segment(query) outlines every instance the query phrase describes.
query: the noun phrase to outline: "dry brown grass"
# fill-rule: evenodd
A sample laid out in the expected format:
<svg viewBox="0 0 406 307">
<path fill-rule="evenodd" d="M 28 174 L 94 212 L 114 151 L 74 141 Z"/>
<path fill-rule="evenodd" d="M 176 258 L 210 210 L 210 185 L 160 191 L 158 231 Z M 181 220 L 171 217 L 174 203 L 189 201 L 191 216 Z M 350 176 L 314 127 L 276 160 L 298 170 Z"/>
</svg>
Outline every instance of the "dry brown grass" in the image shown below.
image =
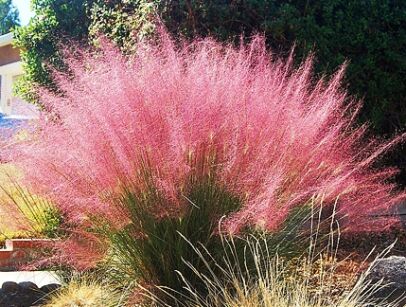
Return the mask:
<svg viewBox="0 0 406 307">
<path fill-rule="evenodd" d="M 110 287 L 97 282 L 85 279 L 83 280 L 75 280 L 64 286 L 50 298 L 50 300 L 45 307 L 101 307 L 120 306 L 120 298 L 117 292 L 113 291 Z"/>
</svg>

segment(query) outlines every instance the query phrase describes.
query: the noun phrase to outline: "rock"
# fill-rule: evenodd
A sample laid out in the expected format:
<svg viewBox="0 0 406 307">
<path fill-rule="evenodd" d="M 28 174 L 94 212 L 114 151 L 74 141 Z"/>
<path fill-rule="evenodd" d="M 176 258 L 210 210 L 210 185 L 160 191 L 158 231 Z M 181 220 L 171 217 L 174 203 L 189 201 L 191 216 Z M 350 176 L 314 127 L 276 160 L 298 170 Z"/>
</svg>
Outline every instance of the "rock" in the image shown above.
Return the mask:
<svg viewBox="0 0 406 307">
<path fill-rule="evenodd" d="M 28 290 L 32 290 L 38 292 L 39 288 L 38 287 L 35 283 L 31 282 L 27 281 L 29 282 L 21 282 L 18 284 L 21 289 L 26 290 L 24 289 Z"/>
<path fill-rule="evenodd" d="M 384 298 L 390 301 L 400 300 L 399 299 L 406 294 L 406 257 L 396 256 L 389 256 L 391 257 L 376 260 L 372 267 L 371 266 L 370 272 L 366 278 L 366 281 L 370 281 L 372 285 L 373 284 L 382 281 L 382 285 L 386 285 L 373 295 L 377 298 Z M 399 303 L 399 306 L 404 306 L 406 299 L 402 299 Z"/>
<path fill-rule="evenodd" d="M 4 295 L 2 296 L 0 296 L 0 307 L 14 307 L 17 305 L 13 304 L 12 299 L 11 300 L 8 296 Z"/>
<path fill-rule="evenodd" d="M 406 257 L 394 256 L 390 257 L 376 260 L 371 269 L 369 276 L 370 279 L 374 281 L 381 280 L 381 278 L 384 282 L 393 284 L 394 287 L 401 289 L 406 290 Z"/>
<path fill-rule="evenodd" d="M 17 297 L 18 299 L 19 288 L 18 284 L 14 282 L 10 281 L 6 282 L 4 282 L 1 289 L 0 303 L 0 307 L 19 307 L 18 303 L 17 305 L 16 302 Z"/>
<path fill-rule="evenodd" d="M 42 295 L 40 300 L 37 302 L 40 304 L 44 304 L 49 300 L 49 296 L 51 295 L 58 290 L 61 286 L 61 285 L 53 283 L 52 284 L 48 284 L 41 287 L 39 290 Z"/>
<path fill-rule="evenodd" d="M 6 305 L 7 296 L 1 288 L 0 291 L 0 306 L 6 306 L 5 303 Z"/>
<path fill-rule="evenodd" d="M 3 293 L 8 295 L 10 294 L 12 295 L 17 293 L 19 290 L 19 286 L 16 282 L 8 281 L 9 282 L 4 282 L 2 286 Z"/>
<path fill-rule="evenodd" d="M 21 282 L 18 284 L 14 282 L 9 281 L 5 282 L 0 290 L 0 307 L 23 307 L 38 306 L 42 303 L 45 303 L 47 299 L 47 294 L 57 289 L 61 286 L 57 284 L 49 284 L 40 288 L 33 282 Z"/>
<path fill-rule="evenodd" d="M 43 296 L 39 290 L 39 289 L 35 283 L 31 282 L 20 282 L 19 285 L 20 289 L 19 290 L 18 296 L 19 302 L 21 306 L 31 306 L 39 300 L 40 300 L 42 296 Z"/>
<path fill-rule="evenodd" d="M 61 287 L 59 284 L 54 284 L 54 283 L 52 284 L 48 284 L 41 287 L 40 290 L 43 293 L 48 294 L 53 292 L 57 290 Z"/>
</svg>

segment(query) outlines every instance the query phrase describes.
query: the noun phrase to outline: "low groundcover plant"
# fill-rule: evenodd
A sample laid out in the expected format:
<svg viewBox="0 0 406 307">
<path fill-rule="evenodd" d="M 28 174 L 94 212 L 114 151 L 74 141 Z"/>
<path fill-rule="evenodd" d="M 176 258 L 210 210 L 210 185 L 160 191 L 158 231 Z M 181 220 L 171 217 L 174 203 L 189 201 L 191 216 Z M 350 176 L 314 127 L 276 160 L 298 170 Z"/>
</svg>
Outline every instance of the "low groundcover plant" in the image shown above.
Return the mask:
<svg viewBox="0 0 406 307">
<path fill-rule="evenodd" d="M 181 287 L 179 280 L 172 282 L 170 275 L 176 270 L 181 270 L 190 255 L 190 248 L 180 236 L 184 235 L 193 244 L 201 243 L 215 250 L 220 220 L 222 230 L 228 234 L 239 235 L 248 229 L 271 232 L 278 231 L 293 210 L 307 205 L 311 200 L 328 205 L 337 204 L 337 215 L 344 216 L 345 229 L 361 230 L 390 225 L 394 220 L 372 221 L 365 216 L 384 212 L 406 195 L 388 181 L 397 170 L 372 168 L 374 161 L 403 137 L 387 142 L 365 138 L 366 126 L 356 127 L 353 122 L 362 104 L 347 96 L 340 83 L 344 72 L 344 67 L 329 79 L 313 80 L 312 75 L 312 57 L 308 58 L 299 68 L 293 68 L 292 59 L 282 60 L 267 52 L 263 37 L 255 37 L 250 44 L 237 47 L 220 44 L 210 39 L 176 43 L 163 32 L 158 40 L 138 42 L 134 56 L 126 57 L 105 41 L 98 51 L 77 50 L 68 56 L 69 75 L 57 75 L 62 92 L 58 95 L 39 89 L 44 111 L 32 136 L 6 147 L 4 155 L 25 172 L 24 185 L 56 205 L 71 228 L 72 235 L 61 244 L 61 261 L 82 269 L 94 266 L 107 255 L 125 266 L 122 272 L 141 282 Z"/>
</svg>

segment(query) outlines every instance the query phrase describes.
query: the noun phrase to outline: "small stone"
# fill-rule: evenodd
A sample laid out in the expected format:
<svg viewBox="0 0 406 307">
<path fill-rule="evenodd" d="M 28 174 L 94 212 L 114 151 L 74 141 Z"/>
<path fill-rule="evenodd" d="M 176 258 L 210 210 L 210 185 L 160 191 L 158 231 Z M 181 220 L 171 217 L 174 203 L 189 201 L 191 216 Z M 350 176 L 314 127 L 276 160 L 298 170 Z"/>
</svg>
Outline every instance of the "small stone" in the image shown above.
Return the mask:
<svg viewBox="0 0 406 307">
<path fill-rule="evenodd" d="M 11 299 L 6 295 L 2 295 L 4 296 L 0 296 L 0 307 L 8 307 L 15 306 Z"/>
<path fill-rule="evenodd" d="M 2 289 L 5 294 L 16 294 L 19 290 L 19 286 L 16 282 L 8 281 L 9 282 L 4 282 L 2 286 Z"/>
<path fill-rule="evenodd" d="M 3 306 L 4 304 L 5 299 L 6 301 L 7 296 L 1 288 L 0 290 L 0 306 Z"/>
<path fill-rule="evenodd" d="M 19 285 L 21 289 L 27 289 L 31 290 L 38 291 L 39 289 L 37 285 L 35 283 L 31 282 L 27 281 L 29 282 L 21 282 L 17 285 Z"/>
<path fill-rule="evenodd" d="M 41 287 L 40 290 L 43 293 L 47 293 L 45 294 L 51 293 L 57 290 L 61 287 L 59 284 L 51 283 L 53 284 L 48 284 Z"/>
<path fill-rule="evenodd" d="M 40 301 L 42 297 L 39 293 L 31 293 L 31 295 L 26 294 L 18 297 L 18 306 L 23 307 L 37 306 Z"/>
<path fill-rule="evenodd" d="M 59 284 L 51 283 L 53 284 L 48 284 L 41 287 L 39 290 L 42 296 L 41 297 L 37 302 L 38 305 L 40 306 L 47 303 L 51 294 L 52 294 L 56 291 L 61 287 Z"/>
<path fill-rule="evenodd" d="M 20 283 L 19 284 L 20 288 L 19 295 L 19 301 L 22 307 L 23 306 L 31 306 L 40 299 L 43 295 L 40 291 L 36 284 L 32 282 L 22 282 Z"/>
</svg>

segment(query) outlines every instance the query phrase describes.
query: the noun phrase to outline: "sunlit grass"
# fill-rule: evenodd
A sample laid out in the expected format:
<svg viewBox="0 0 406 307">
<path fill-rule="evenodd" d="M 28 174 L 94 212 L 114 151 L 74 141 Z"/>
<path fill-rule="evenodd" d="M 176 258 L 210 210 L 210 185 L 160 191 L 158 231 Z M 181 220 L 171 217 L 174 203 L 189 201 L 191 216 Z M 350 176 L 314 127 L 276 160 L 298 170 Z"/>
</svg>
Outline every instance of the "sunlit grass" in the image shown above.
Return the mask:
<svg viewBox="0 0 406 307">
<path fill-rule="evenodd" d="M 2 218 L 0 220 L 0 242 L 6 239 L 14 238 L 40 236 L 54 237 L 53 233 L 54 227 L 60 222 L 57 212 L 52 204 L 44 198 L 31 194 L 28 190 L 16 182 L 23 177 L 23 172 L 12 164 L 8 163 L 0 164 L 0 214 Z"/>
<path fill-rule="evenodd" d="M 362 272 L 356 272 L 347 275 L 347 284 L 336 284 L 337 268 L 342 264 L 335 255 L 336 246 L 331 245 L 319 252 L 313 251 L 308 255 L 293 260 L 288 260 L 282 255 L 274 255 L 269 252 L 272 248 L 267 242 L 265 237 L 253 237 L 247 238 L 247 249 L 244 256 L 254 260 L 254 266 L 246 266 L 236 261 L 237 256 L 233 240 L 224 239 L 224 258 L 227 262 L 214 264 L 221 270 L 221 275 L 215 274 L 213 270 L 206 270 L 209 274 L 200 272 L 189 263 L 194 274 L 200 278 L 206 290 L 203 296 L 200 289 L 195 289 L 188 282 L 190 276 L 181 275 L 187 295 L 177 300 L 176 307 L 289 307 L 293 306 L 298 307 L 394 307 L 399 302 L 387 302 L 385 298 L 377 299 L 376 293 L 383 289 L 386 285 L 380 282 L 372 284 L 368 279 L 369 269 Z M 149 289 L 143 289 L 150 301 L 144 306 L 169 306 Z M 208 266 L 212 261 L 210 253 L 202 246 L 194 246 L 190 246 Z M 177 295 L 173 289 L 157 286 L 156 288 L 169 297 L 173 297 Z M 384 256 L 393 245 L 390 245 L 380 257 Z M 311 250 L 315 246 L 310 246 Z M 369 267 L 373 265 L 373 260 Z"/>
<path fill-rule="evenodd" d="M 120 304 L 122 295 L 118 292 L 113 290 L 108 285 L 97 282 L 95 280 L 84 278 L 78 278 L 65 285 L 63 285 L 61 289 L 53 293 L 49 298 L 49 300 L 45 307 L 100 307 L 125 306 Z"/>
</svg>

